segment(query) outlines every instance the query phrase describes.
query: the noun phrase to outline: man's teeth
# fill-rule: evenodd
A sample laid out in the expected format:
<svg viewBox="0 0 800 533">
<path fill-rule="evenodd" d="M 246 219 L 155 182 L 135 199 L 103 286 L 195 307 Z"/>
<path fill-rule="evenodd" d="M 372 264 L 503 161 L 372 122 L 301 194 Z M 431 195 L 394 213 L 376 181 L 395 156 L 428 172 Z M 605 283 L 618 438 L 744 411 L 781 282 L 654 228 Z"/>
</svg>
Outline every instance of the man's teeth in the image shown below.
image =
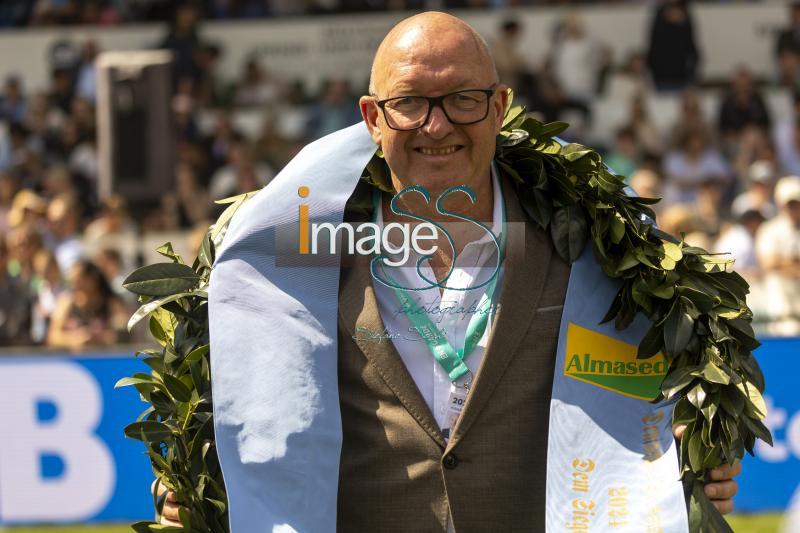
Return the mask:
<svg viewBox="0 0 800 533">
<path fill-rule="evenodd" d="M 425 155 L 448 155 L 453 153 L 459 148 L 456 146 L 449 146 L 442 148 L 430 148 L 420 147 L 420 152 Z"/>
</svg>

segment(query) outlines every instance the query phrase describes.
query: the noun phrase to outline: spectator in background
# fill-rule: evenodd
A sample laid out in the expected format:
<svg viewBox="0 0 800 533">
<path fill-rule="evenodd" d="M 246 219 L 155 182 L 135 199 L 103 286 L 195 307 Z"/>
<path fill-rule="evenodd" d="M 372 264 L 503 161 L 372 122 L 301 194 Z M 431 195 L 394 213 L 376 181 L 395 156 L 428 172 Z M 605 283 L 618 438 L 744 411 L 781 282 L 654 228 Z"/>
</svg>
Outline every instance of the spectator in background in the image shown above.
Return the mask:
<svg viewBox="0 0 800 533">
<path fill-rule="evenodd" d="M 69 115 L 74 95 L 74 82 L 72 70 L 67 68 L 57 68 L 52 71 L 50 89 L 48 94 L 49 106 L 58 110 L 65 115 Z"/>
<path fill-rule="evenodd" d="M 311 106 L 309 115 L 308 130 L 311 139 L 317 139 L 338 130 L 357 123 L 362 120 L 359 110 L 357 99 L 351 93 L 349 83 L 345 80 L 332 79 L 325 82 L 320 97 L 316 103 Z"/>
<path fill-rule="evenodd" d="M 632 98 L 630 102 L 630 112 L 628 122 L 625 127 L 633 132 L 638 146 L 646 153 L 652 155 L 659 155 L 663 153 L 664 145 L 662 138 L 662 134 L 652 121 L 647 108 L 647 102 L 643 93 L 637 93 Z"/>
<path fill-rule="evenodd" d="M 96 101 L 97 70 L 95 63 L 100 50 L 96 42 L 92 39 L 88 39 L 83 44 L 81 50 L 81 58 L 80 63 L 77 69 L 76 83 L 76 87 L 75 91 L 77 96 L 86 100 L 92 103 Z"/>
<path fill-rule="evenodd" d="M 195 54 L 195 60 L 199 74 L 199 78 L 196 82 L 195 96 L 201 105 L 209 107 L 217 106 L 221 104 L 222 92 L 218 82 L 219 80 L 216 70 L 219 60 L 222 55 L 222 49 L 215 44 L 207 43 L 203 43 L 197 50 Z"/>
<path fill-rule="evenodd" d="M 271 76 L 259 63 L 256 59 L 250 59 L 245 63 L 245 67 L 240 79 L 235 85 L 234 105 L 238 107 L 270 107 L 278 104 L 284 90 L 279 80 Z"/>
<path fill-rule="evenodd" d="M 734 223 L 726 226 L 717 240 L 712 251 L 714 252 L 730 254 L 735 263 L 734 268 L 746 277 L 755 274 L 758 268 L 758 261 L 755 248 L 755 237 L 765 218 L 761 212 L 755 209 L 749 209 L 738 215 Z"/>
<path fill-rule="evenodd" d="M 640 51 L 634 51 L 629 53 L 618 72 L 612 77 L 606 91 L 609 96 L 622 100 L 629 101 L 638 95 L 645 95 L 652 91 L 652 81 L 648 70 L 646 54 Z"/>
<path fill-rule="evenodd" d="M 69 290 L 60 297 L 53 313 L 47 338 L 47 346 L 76 350 L 89 346 L 108 346 L 124 341 L 128 313 L 119 298 L 115 296 L 108 282 L 99 268 L 89 261 L 81 260 L 73 265 L 69 272 Z"/>
<path fill-rule="evenodd" d="M 597 89 L 601 55 L 599 44 L 589 37 L 585 30 L 583 20 L 576 14 L 570 14 L 560 24 L 560 28 L 555 32 L 556 36 L 550 56 L 551 67 L 554 77 L 568 98 L 584 103 L 588 103 L 594 95 Z"/>
<path fill-rule="evenodd" d="M 764 276 L 764 290 L 769 296 L 768 312 L 771 319 L 778 322 L 770 325 L 770 333 L 797 335 L 799 330 L 797 320 L 800 315 L 800 251 L 800 178 L 796 176 L 788 176 L 780 179 L 775 186 L 775 200 L 779 210 L 778 216 L 766 222 L 760 227 L 756 236 L 756 252 L 759 264 Z"/>
<path fill-rule="evenodd" d="M 771 219 L 777 215 L 777 209 L 773 201 L 773 187 L 775 179 L 775 166 L 769 161 L 761 160 L 755 162 L 750 166 L 747 177 L 747 188 L 733 200 L 731 211 L 738 220 L 748 211 L 755 211 L 762 215 L 764 219 Z"/>
<path fill-rule="evenodd" d="M 262 160 L 274 169 L 282 169 L 300 150 L 305 145 L 303 140 L 284 135 L 278 129 L 277 119 L 273 116 L 270 116 L 265 119 L 261 133 L 256 142 L 255 148 L 257 159 Z"/>
<path fill-rule="evenodd" d="M 216 200 L 258 189 L 266 185 L 274 175 L 273 170 L 263 162 L 254 161 L 250 148 L 243 142 L 235 142 L 230 148 L 228 155 L 228 163 L 216 171 L 212 177 L 209 189 L 209 194 L 212 200 Z"/>
<path fill-rule="evenodd" d="M 9 218 L 14 198 L 19 189 L 19 182 L 12 174 L 0 172 L 0 235 L 4 235 L 10 227 Z"/>
<path fill-rule="evenodd" d="M 775 188 L 775 201 L 779 210 L 779 215 L 764 224 L 758 232 L 756 245 L 759 264 L 763 270 L 776 272 L 796 278 L 800 276 L 800 177 L 794 176 L 788 176 L 780 179 Z"/>
<path fill-rule="evenodd" d="M 213 170 L 220 168 L 228 161 L 231 148 L 234 144 L 244 142 L 244 136 L 233 125 L 230 114 L 226 111 L 219 110 L 215 116 L 215 123 L 212 134 L 203 141 L 206 147 L 206 151 L 210 156 L 210 164 Z"/>
<path fill-rule="evenodd" d="M 52 250 L 57 260 L 62 273 L 68 273 L 73 265 L 85 256 L 85 251 L 79 235 L 81 214 L 79 206 L 74 196 L 70 194 L 61 194 L 53 199 L 47 207 L 47 218 L 51 241 L 48 248 Z"/>
<path fill-rule="evenodd" d="M 738 180 L 737 185 L 739 190 L 749 187 L 748 178 L 751 166 L 761 160 L 771 167 L 773 178 L 776 174 L 778 165 L 776 152 L 769 133 L 761 128 L 749 127 L 743 130 L 734 145 L 730 146 L 726 155 L 732 163 L 734 173 Z"/>
<path fill-rule="evenodd" d="M 61 194 L 73 194 L 75 190 L 71 175 L 69 170 L 64 164 L 56 163 L 49 167 L 45 172 L 41 185 L 42 195 L 46 198 L 53 198 Z"/>
<path fill-rule="evenodd" d="M 0 98 L 0 120 L 12 123 L 16 122 L 20 123 L 24 120 L 26 113 L 26 101 L 23 93 L 21 80 L 15 75 L 10 75 L 6 77 L 2 95 Z"/>
<path fill-rule="evenodd" d="M 632 176 L 637 167 L 639 158 L 639 149 L 636 138 L 635 131 L 629 127 L 623 127 L 616 130 L 615 135 L 615 141 L 612 151 L 606 156 L 605 161 L 610 168 L 614 170 L 617 174 L 624 176 L 626 180 Z"/>
<path fill-rule="evenodd" d="M 774 141 L 778 159 L 779 165 L 783 172 L 794 175 L 800 175 L 800 92 L 795 92 L 794 97 L 794 106 L 793 113 L 782 122 L 776 126 L 774 134 Z"/>
<path fill-rule="evenodd" d="M 525 60 L 519 51 L 519 43 L 524 29 L 516 19 L 508 19 L 501 23 L 499 35 L 491 43 L 492 51 L 500 82 L 521 91 L 520 87 L 523 74 L 527 71 Z"/>
<path fill-rule="evenodd" d="M 43 229 L 45 225 L 44 221 L 44 217 L 47 207 L 47 202 L 40 196 L 31 190 L 23 189 L 15 193 L 12 201 L 7 220 L 9 228 L 14 228 L 24 225 L 28 225 L 37 230 Z M 14 177 L 16 189 L 19 189 L 19 181 Z"/>
<path fill-rule="evenodd" d="M 177 214 L 179 218 L 178 224 L 180 228 L 187 229 L 195 227 L 210 218 L 212 204 L 207 191 L 200 183 L 195 169 L 187 163 L 176 165 L 175 176 L 176 185 L 175 190 L 177 209 Z"/>
<path fill-rule="evenodd" d="M 722 136 L 730 142 L 734 142 L 740 133 L 747 127 L 756 127 L 769 130 L 771 122 L 769 112 L 762 96 L 755 86 L 752 75 L 746 67 L 739 67 L 736 71 L 728 89 L 720 105 L 718 124 Z"/>
<path fill-rule="evenodd" d="M 0 170 L 7 170 L 15 168 L 19 169 L 24 166 L 29 156 L 28 133 L 25 127 L 21 123 L 13 122 L 8 127 L 7 138 L 5 142 L 0 143 Z"/>
<path fill-rule="evenodd" d="M 10 276 L 7 266 L 10 259 L 7 245 L 4 240 L 0 238 L 0 346 L 26 344 L 30 342 L 29 334 L 30 328 L 30 299 L 27 284 L 17 277 Z"/>
<path fill-rule="evenodd" d="M 692 89 L 687 89 L 681 94 L 680 113 L 676 119 L 671 129 L 669 141 L 670 146 L 674 148 L 679 146 L 692 132 L 701 132 L 709 142 L 715 141 L 715 133 L 705 115 L 698 92 Z"/>
<path fill-rule="evenodd" d="M 192 3 L 183 3 L 178 6 L 168 32 L 161 42 L 159 47 L 173 52 L 173 74 L 176 81 L 187 78 L 197 82 L 201 76 L 200 69 L 196 61 L 196 53 L 200 45 L 200 38 L 198 32 L 199 11 Z"/>
<path fill-rule="evenodd" d="M 115 236 L 121 236 L 129 238 L 135 238 L 136 231 L 136 227 L 129 215 L 126 200 L 121 196 L 114 194 L 104 199 L 101 203 L 98 215 L 87 225 L 83 234 L 86 241 L 100 241 Z"/>
<path fill-rule="evenodd" d="M 701 131 L 688 131 L 679 148 L 668 153 L 664 161 L 664 172 L 666 179 L 665 196 L 664 200 L 666 204 L 685 203 L 694 203 L 697 198 L 698 188 L 703 184 L 714 182 L 720 182 L 727 185 L 730 181 L 730 168 L 720 153 L 711 146 L 705 134 Z"/>
<path fill-rule="evenodd" d="M 34 299 L 31 314 L 31 340 L 38 345 L 46 342 L 50 321 L 58 300 L 65 290 L 63 279 L 57 262 L 53 253 L 45 249 L 40 249 L 35 255 L 33 260 L 34 274 L 31 285 Z"/>
<path fill-rule="evenodd" d="M 775 54 L 778 64 L 778 75 L 780 83 L 792 89 L 796 89 L 800 84 L 800 2 L 793 2 L 790 7 L 790 17 L 791 25 L 778 33 L 775 45 Z"/>
<path fill-rule="evenodd" d="M 591 109 L 585 103 L 568 97 L 553 76 L 545 69 L 537 78 L 536 89 L 531 95 L 530 109 L 532 114 L 544 122 L 550 122 L 560 120 L 565 120 L 572 125 L 564 134 L 570 141 L 579 140 L 588 128 L 591 120 Z"/>
<path fill-rule="evenodd" d="M 103 248 L 93 257 L 93 263 L 100 269 L 115 295 L 123 302 L 131 306 L 135 306 L 137 302 L 137 296 L 123 288 L 123 282 L 126 277 L 126 269 L 124 259 L 119 251 L 113 248 Z"/>
<path fill-rule="evenodd" d="M 694 204 L 694 210 L 696 229 L 712 239 L 718 236 L 728 215 L 729 210 L 722 200 L 728 184 L 727 180 L 723 176 L 712 174 L 703 178 L 698 187 Z M 708 247 L 712 247 L 709 242 Z"/>
<path fill-rule="evenodd" d="M 656 12 L 651 27 L 649 39 L 648 64 L 656 89 L 660 91 L 681 90 L 694 83 L 700 59 L 700 54 L 695 42 L 692 18 L 685 0 L 664 0 Z"/>
<path fill-rule="evenodd" d="M 662 193 L 662 179 L 656 172 L 650 169 L 639 169 L 631 175 L 629 182 L 630 186 L 635 192 L 637 196 L 648 198 L 660 198 Z M 657 211 L 660 210 L 660 204 L 656 204 L 652 207 Z"/>
<path fill-rule="evenodd" d="M 32 280 L 34 275 L 34 267 L 33 262 L 35 255 L 43 246 L 41 235 L 32 224 L 25 223 L 16 226 L 6 234 L 6 238 L 5 242 L 7 246 L 8 254 L 6 266 L 8 274 L 13 278 L 17 279 L 20 283 L 28 287 Z"/>
</svg>

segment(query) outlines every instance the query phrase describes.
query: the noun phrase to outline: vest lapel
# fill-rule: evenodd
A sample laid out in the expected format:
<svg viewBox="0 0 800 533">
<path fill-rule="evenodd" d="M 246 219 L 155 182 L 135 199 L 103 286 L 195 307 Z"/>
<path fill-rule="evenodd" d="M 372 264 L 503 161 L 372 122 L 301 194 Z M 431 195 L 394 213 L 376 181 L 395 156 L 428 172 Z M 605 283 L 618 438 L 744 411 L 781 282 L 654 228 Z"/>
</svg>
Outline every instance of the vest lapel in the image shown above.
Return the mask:
<svg viewBox="0 0 800 533">
<path fill-rule="evenodd" d="M 469 429 L 492 394 L 529 326 L 538 306 L 545 284 L 548 267 L 553 249 L 549 236 L 529 222 L 520 205 L 512 183 L 507 179 L 504 184 L 507 221 L 508 237 L 501 290 L 485 355 L 474 380 L 468 400 L 449 440 L 447 449 L 452 449 Z"/>
<path fill-rule="evenodd" d="M 385 327 L 380 315 L 369 269 L 370 257 L 357 255 L 352 260 L 352 266 L 343 268 L 339 298 L 339 314 L 348 333 L 356 338 L 355 342 L 388 386 L 416 421 L 442 449 L 446 443 L 433 415 L 390 339 L 375 340 L 365 338 L 364 332 L 384 332 Z"/>
</svg>

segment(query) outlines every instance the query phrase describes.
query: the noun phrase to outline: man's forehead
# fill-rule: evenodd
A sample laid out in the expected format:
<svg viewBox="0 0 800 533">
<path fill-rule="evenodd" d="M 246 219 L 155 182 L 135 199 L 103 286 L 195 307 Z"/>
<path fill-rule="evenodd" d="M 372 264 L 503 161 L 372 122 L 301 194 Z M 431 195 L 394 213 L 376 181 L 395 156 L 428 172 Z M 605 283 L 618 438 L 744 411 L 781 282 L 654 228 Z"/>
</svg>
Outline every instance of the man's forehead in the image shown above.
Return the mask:
<svg viewBox="0 0 800 533">
<path fill-rule="evenodd" d="M 396 93 L 413 93 L 432 95 L 441 94 L 467 88 L 481 88 L 491 85 L 494 81 L 493 67 L 474 55 L 452 56 L 434 53 L 415 53 L 410 52 L 387 55 L 381 69 L 377 69 L 375 83 L 378 91 Z"/>
<path fill-rule="evenodd" d="M 496 81 L 495 69 L 488 48 L 476 31 L 462 21 L 450 15 L 432 12 L 414 16 L 400 23 L 392 29 L 378 48 L 371 73 L 371 88 L 377 93 L 395 92 L 399 90 L 417 92 L 421 90 L 430 94 L 449 92 L 463 88 L 472 88 L 490 84 Z"/>
</svg>

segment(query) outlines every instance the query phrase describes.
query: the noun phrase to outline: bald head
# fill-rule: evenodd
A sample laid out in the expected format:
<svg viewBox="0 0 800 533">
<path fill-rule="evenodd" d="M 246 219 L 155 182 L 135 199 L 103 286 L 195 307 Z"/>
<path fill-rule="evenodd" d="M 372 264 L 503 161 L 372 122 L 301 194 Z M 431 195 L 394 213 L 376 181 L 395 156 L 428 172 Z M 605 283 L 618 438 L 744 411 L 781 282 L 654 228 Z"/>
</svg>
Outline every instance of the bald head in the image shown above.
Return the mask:
<svg viewBox="0 0 800 533">
<path fill-rule="evenodd" d="M 403 20 L 391 29 L 379 46 L 372 65 L 369 88 L 370 94 L 386 97 L 386 84 L 394 72 L 407 68 L 412 65 L 426 65 L 433 69 L 445 64 L 458 68 L 460 64 L 472 74 L 478 72 L 491 79 L 490 83 L 497 83 L 498 77 L 492 56 L 486 43 L 481 35 L 461 19 L 442 12 L 425 12 Z"/>
</svg>

